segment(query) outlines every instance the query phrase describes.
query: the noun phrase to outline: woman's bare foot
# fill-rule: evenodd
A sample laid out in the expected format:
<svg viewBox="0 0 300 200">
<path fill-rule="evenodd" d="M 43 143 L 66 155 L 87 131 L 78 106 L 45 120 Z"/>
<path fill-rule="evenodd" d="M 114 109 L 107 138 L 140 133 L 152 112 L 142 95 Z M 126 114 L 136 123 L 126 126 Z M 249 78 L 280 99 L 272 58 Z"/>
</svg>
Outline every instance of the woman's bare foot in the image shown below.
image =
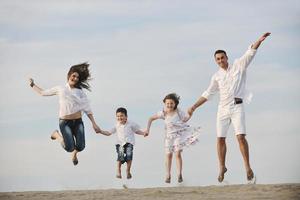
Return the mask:
<svg viewBox="0 0 300 200">
<path fill-rule="evenodd" d="M 51 135 L 51 139 L 54 140 L 58 139 L 62 137 L 59 133 L 58 130 L 55 130 Z"/>
<path fill-rule="evenodd" d="M 224 174 L 227 172 L 227 168 L 225 167 L 223 167 L 220 172 L 218 178 L 218 180 L 220 183 L 223 182 L 224 178 Z"/>
<path fill-rule="evenodd" d="M 75 149 L 73 152 L 72 161 L 75 167 L 78 163 L 77 152 Z"/>
</svg>

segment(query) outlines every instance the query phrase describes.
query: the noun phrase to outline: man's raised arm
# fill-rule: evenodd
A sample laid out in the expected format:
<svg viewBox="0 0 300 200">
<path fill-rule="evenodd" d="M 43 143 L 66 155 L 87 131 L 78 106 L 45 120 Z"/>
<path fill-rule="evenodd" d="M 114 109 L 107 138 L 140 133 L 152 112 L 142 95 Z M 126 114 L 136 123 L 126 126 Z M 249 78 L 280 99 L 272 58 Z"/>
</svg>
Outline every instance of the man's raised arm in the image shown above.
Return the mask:
<svg viewBox="0 0 300 200">
<path fill-rule="evenodd" d="M 270 36 L 270 34 L 272 33 L 268 32 L 266 33 L 265 33 L 253 44 L 251 48 L 257 50 L 255 49 L 259 49 L 258 48 L 263 41 L 269 36 Z"/>
</svg>

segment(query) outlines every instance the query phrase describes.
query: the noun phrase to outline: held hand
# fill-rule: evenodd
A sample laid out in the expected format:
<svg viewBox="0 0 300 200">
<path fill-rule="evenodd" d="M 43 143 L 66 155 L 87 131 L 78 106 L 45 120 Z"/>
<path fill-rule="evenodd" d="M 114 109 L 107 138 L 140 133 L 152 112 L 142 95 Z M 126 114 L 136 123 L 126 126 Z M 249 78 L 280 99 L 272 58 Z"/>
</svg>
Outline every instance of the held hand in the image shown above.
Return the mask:
<svg viewBox="0 0 300 200">
<path fill-rule="evenodd" d="M 96 133 L 101 133 L 101 129 L 99 128 L 97 124 L 93 124 L 93 127 Z"/>
<path fill-rule="evenodd" d="M 189 118 L 191 118 L 191 115 L 192 117 L 194 110 L 192 106 L 191 109 L 190 107 L 187 111 L 188 116 L 189 114 Z"/>
<path fill-rule="evenodd" d="M 269 32 L 265 33 L 259 38 L 260 43 L 261 42 L 263 41 L 269 36 L 270 36 L 271 33 Z"/>
<path fill-rule="evenodd" d="M 183 120 L 183 122 L 188 122 L 186 121 L 190 120 L 191 116 L 189 113 Z"/>
<path fill-rule="evenodd" d="M 145 130 L 144 133 L 144 137 L 147 137 L 149 135 L 149 131 L 147 130 Z"/>
</svg>

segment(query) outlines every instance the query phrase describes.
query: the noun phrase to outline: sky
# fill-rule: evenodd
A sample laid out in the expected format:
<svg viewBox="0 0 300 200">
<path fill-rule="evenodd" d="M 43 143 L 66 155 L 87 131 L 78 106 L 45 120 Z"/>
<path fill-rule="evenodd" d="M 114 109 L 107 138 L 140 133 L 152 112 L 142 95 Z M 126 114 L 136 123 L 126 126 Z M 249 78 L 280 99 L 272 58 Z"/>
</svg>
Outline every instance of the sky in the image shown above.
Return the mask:
<svg viewBox="0 0 300 200">
<path fill-rule="evenodd" d="M 299 131 L 300 107 L 300 70 L 298 62 L 299 55 L 300 11 L 299 2 L 295 0 L 276 1 L 198 1 L 194 0 L 130 1 L 95 1 L 57 0 L 33 1 L 0 0 L 0 83 L 1 87 L 0 112 L 0 191 L 26 191 L 121 188 L 123 184 L 133 188 L 176 186 L 176 165 L 173 159 L 172 174 L 172 182 L 169 186 L 164 183 L 165 172 L 164 163 L 164 121 L 154 121 L 149 137 L 145 138 L 137 135 L 132 168 L 133 180 L 116 180 L 115 175 L 116 170 L 115 135 L 109 137 L 95 134 L 87 117 L 83 117 L 85 125 L 86 147 L 79 155 L 79 165 L 74 167 L 71 161 L 71 155 L 63 150 L 57 142 L 49 140 L 52 130 L 58 129 L 58 97 L 41 97 L 29 87 L 28 78 L 32 77 L 37 85 L 44 89 L 66 84 L 66 76 L 70 66 L 83 62 L 89 62 L 92 75 L 91 92 L 86 91 L 97 123 L 103 130 L 109 130 L 115 125 L 115 110 L 121 106 L 127 108 L 129 120 L 133 121 L 145 128 L 149 117 L 163 108 L 162 100 L 167 93 L 176 92 L 181 98 L 179 107 L 185 110 L 194 103 L 208 86 L 212 75 L 219 69 L 212 56 L 216 49 L 226 49 L 230 63 L 242 55 L 253 42 L 266 32 L 272 33 L 260 47 L 247 72 L 247 88 L 254 93 L 252 103 L 246 106 L 246 117 L 247 137 L 250 149 L 250 162 L 260 184 L 293 183 L 300 183 Z M 217 185 L 218 165 L 216 149 L 216 132 L 215 127 L 218 95 L 212 100 L 206 103 L 196 111 L 189 123 L 194 126 L 200 125 L 202 129 L 198 144 L 183 151 L 183 168 L 184 186 L 196 186 Z M 236 139 L 231 127 L 227 139 L 227 156 L 226 163 L 228 170 L 225 179 L 226 184 L 246 184 L 246 173 Z"/>
</svg>

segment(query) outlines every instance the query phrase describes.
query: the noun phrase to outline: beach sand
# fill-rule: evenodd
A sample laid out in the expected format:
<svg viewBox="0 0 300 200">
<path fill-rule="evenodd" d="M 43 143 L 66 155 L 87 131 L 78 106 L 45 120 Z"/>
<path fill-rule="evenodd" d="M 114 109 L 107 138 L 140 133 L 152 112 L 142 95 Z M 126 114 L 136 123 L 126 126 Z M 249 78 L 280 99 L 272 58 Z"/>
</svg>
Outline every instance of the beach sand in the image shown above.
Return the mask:
<svg viewBox="0 0 300 200">
<path fill-rule="evenodd" d="M 193 187 L 172 187 L 156 188 L 134 189 L 118 189 L 96 190 L 77 190 L 73 191 L 37 192 L 4 192 L 0 193 L 0 200 L 41 200 L 91 200 L 89 199 L 106 200 L 199 200 L 206 199 L 215 200 L 220 199 L 224 200 L 235 199 L 239 200 L 258 199 L 286 200 L 291 199 L 296 200 L 300 200 L 300 183 L 298 184 L 282 184 L 264 185 L 260 184 L 254 185 L 239 185 L 217 186 Z"/>
</svg>

